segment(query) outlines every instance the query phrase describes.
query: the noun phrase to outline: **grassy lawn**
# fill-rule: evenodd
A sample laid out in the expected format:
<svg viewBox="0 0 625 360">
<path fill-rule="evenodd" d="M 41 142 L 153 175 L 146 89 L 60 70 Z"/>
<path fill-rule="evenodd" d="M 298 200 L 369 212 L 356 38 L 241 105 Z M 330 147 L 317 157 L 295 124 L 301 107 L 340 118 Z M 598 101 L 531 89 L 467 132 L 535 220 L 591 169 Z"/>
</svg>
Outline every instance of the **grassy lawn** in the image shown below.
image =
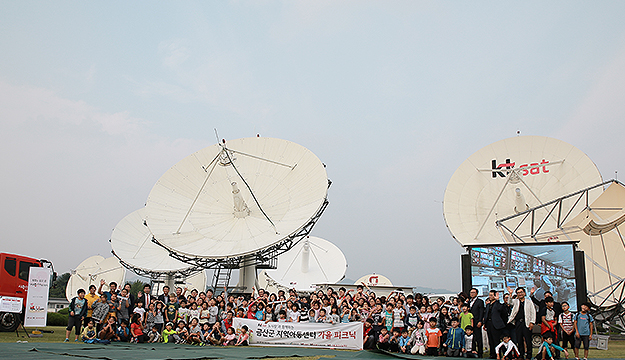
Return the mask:
<svg viewBox="0 0 625 360">
<path fill-rule="evenodd" d="M 0 332 L 0 343 L 14 343 L 18 341 L 27 341 L 30 343 L 47 343 L 62 342 L 65 337 L 65 327 L 59 326 L 53 326 L 51 327 L 46 327 L 42 330 L 50 330 L 55 332 L 53 333 L 43 333 L 43 337 L 33 338 L 28 338 L 22 329 L 20 328 L 19 337 L 14 333 Z M 590 358 L 625 358 L 625 340 L 610 340 L 608 346 L 609 350 L 603 350 L 591 349 L 589 355 Z M 310 360 L 317 360 L 321 358 L 318 356 L 314 356 L 312 357 L 284 358 L 273 358 L 276 359 L 287 359 Z M 73 344 L 74 335 L 72 333 L 70 345 Z M 570 353 L 570 358 L 575 358 L 572 350 Z M 583 358 L 583 350 L 580 350 L 580 354 Z M 32 329 L 28 329 L 29 333 Z"/>
</svg>

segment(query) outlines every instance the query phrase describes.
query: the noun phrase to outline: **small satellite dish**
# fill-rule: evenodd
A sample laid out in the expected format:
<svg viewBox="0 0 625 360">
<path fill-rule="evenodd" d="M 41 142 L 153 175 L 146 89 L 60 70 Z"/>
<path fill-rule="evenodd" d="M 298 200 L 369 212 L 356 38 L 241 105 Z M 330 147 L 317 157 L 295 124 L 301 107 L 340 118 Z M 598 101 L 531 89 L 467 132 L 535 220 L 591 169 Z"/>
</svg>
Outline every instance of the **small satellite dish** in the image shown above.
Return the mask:
<svg viewBox="0 0 625 360">
<path fill-rule="evenodd" d="M 151 241 L 153 236 L 144 222 L 145 216 L 145 209 L 143 208 L 131 213 L 121 220 L 114 229 L 111 236 L 111 245 L 115 256 L 116 256 L 131 269 L 136 268 L 142 273 L 174 273 L 180 270 L 188 269 L 191 265 L 172 258 L 166 250 Z"/>
<path fill-rule="evenodd" d="M 386 277 L 382 275 L 374 273 L 371 274 L 363 276 L 354 283 L 354 285 L 360 285 L 364 284 L 370 287 L 377 286 L 391 286 L 393 285 L 391 281 Z"/>
<path fill-rule="evenodd" d="M 316 289 L 314 285 L 321 284 L 333 284 L 337 283 L 344 278 L 347 268 L 347 262 L 345 257 L 341 250 L 335 245 L 328 241 L 320 238 L 319 237 L 307 237 L 302 240 L 290 250 L 278 256 L 278 264 L 276 270 L 265 270 L 266 274 L 284 288 L 295 289 L 299 291 L 312 291 Z"/>
<path fill-rule="evenodd" d="M 461 245 L 502 243 L 504 239 L 497 229 L 495 221 L 522 212 L 557 198 L 602 182 L 601 176 L 595 164 L 582 151 L 563 141 L 541 136 L 519 136 L 498 141 L 483 148 L 473 154 L 459 166 L 448 183 L 444 199 L 444 217 L 451 234 Z"/>
<path fill-rule="evenodd" d="M 195 289 L 199 292 L 206 291 L 207 285 L 207 278 L 206 271 L 201 271 L 188 277 L 184 280 L 184 284 L 188 289 L 188 291 Z"/>
<path fill-rule="evenodd" d="M 108 284 L 115 281 L 120 287 L 123 283 L 125 278 L 125 270 L 116 257 L 103 258 L 102 256 L 97 255 L 88 258 L 79 264 L 77 268 L 71 271 L 71 275 L 66 287 L 66 298 L 69 301 L 76 296 L 79 289 L 83 289 L 87 292 L 90 285 L 94 285 L 98 288 L 100 284 L 100 280 L 105 280 L 106 284 L 102 286 L 102 291 L 109 291 Z"/>
<path fill-rule="evenodd" d="M 328 178 L 323 164 L 312 152 L 298 144 L 285 140 L 270 138 L 253 137 L 233 140 L 205 148 L 180 161 L 166 172 L 156 183 L 149 195 L 146 207 L 147 225 L 158 243 L 171 251 L 193 258 L 223 259 L 252 254 L 281 242 L 308 225 L 325 205 L 328 186 Z"/>
</svg>

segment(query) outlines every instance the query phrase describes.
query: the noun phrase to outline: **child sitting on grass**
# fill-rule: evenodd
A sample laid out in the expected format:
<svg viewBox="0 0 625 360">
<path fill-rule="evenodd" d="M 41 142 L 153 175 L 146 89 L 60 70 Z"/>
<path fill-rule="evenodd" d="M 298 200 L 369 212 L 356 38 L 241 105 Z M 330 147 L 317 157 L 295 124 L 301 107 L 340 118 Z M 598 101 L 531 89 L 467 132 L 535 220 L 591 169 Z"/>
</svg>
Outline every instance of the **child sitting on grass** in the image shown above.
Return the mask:
<svg viewBox="0 0 625 360">
<path fill-rule="evenodd" d="M 90 320 L 87 326 L 83 330 L 81 336 L 82 341 L 87 342 L 87 341 L 96 339 L 96 330 L 95 325 L 93 320 Z"/>
<path fill-rule="evenodd" d="M 500 344 L 496 346 L 495 350 L 497 354 L 497 360 L 502 360 L 519 359 L 519 353 L 518 349 L 514 343 L 510 340 L 510 336 L 504 333 L 502 340 Z"/>
<path fill-rule="evenodd" d="M 537 354 L 536 359 L 543 360 L 554 360 L 555 350 L 563 351 L 568 360 L 568 351 L 554 343 L 553 342 L 554 335 L 549 332 L 543 333 L 543 342 L 539 348 Z"/>
</svg>

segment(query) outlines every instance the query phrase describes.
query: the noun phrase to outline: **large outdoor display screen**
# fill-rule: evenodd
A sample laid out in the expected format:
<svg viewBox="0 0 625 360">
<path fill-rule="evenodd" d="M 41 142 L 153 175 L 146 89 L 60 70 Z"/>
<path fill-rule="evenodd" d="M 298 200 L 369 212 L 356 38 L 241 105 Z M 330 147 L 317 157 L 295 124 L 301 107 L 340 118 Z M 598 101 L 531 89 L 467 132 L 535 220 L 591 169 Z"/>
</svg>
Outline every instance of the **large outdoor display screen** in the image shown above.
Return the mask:
<svg viewBox="0 0 625 360">
<path fill-rule="evenodd" d="M 543 300 L 545 291 L 550 291 L 557 302 L 568 302 L 572 311 L 577 311 L 577 298 L 574 265 L 574 245 L 570 243 L 558 244 L 552 243 L 548 244 L 479 246 L 469 247 L 471 263 L 471 278 L 472 286 L 478 289 L 480 298 L 486 299 L 490 290 L 504 291 L 508 288 L 526 287 L 528 297 L 532 287 L 536 288 L 534 295 L 539 300 Z"/>
</svg>

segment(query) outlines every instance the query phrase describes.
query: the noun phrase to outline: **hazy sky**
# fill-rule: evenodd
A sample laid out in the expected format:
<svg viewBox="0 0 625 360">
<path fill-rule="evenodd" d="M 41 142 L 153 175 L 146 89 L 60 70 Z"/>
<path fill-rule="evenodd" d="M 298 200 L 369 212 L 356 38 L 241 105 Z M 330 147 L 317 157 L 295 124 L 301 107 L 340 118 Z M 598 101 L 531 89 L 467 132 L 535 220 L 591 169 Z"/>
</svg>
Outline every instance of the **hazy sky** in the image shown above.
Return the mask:
<svg viewBox="0 0 625 360">
<path fill-rule="evenodd" d="M 47 258 L 63 273 L 93 254 L 109 257 L 111 229 L 126 215 L 143 206 L 153 184 L 170 167 L 188 154 L 215 143 L 214 128 L 222 138 L 231 139 L 259 135 L 292 140 L 312 150 L 325 164 L 333 184 L 329 191 L 330 205 L 312 233 L 338 245 L 348 258 L 348 278 L 356 279 L 369 272 L 383 273 L 398 285 L 417 285 L 460 290 L 460 247 L 451 237 L 442 218 L 442 202 L 446 184 L 457 167 L 472 153 L 493 142 L 521 133 L 554 137 L 573 144 L 594 159 L 605 180 L 614 177 L 614 170 L 625 170 L 625 1 L 478 2 L 314 1 L 47 2 L 1 1 L 0 24 L 0 210 L 2 251 Z"/>
</svg>

